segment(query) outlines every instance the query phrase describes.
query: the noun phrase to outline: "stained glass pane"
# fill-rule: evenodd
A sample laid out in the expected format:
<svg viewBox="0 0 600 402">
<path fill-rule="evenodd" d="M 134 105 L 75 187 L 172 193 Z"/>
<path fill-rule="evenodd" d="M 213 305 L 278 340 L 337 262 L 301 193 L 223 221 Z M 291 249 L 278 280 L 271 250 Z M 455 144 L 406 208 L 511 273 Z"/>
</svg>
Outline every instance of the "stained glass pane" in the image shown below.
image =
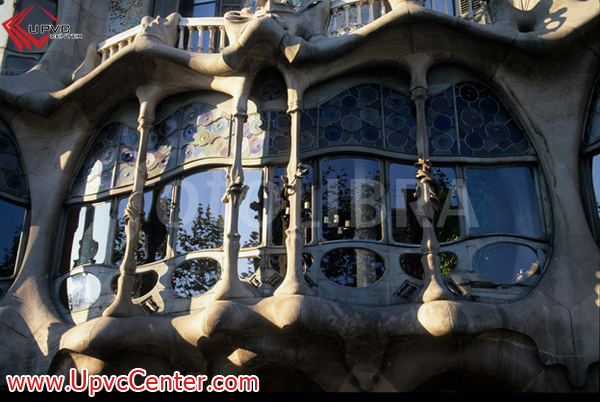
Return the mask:
<svg viewBox="0 0 600 402">
<path fill-rule="evenodd" d="M 466 181 L 468 196 L 468 200 L 461 200 L 469 203 L 472 208 L 472 213 L 467 214 L 468 228 L 472 234 L 500 233 L 515 234 L 535 238 L 541 238 L 540 217 L 535 183 L 532 170 L 527 167 L 508 167 L 492 169 L 477 169 L 469 168 L 466 172 Z"/>
<path fill-rule="evenodd" d="M 385 126 L 386 148 L 390 150 L 407 153 L 416 153 L 416 144 L 415 140 L 416 136 L 415 127 L 416 127 L 415 112 L 409 95 L 401 93 L 386 87 L 382 87 L 383 105 L 383 114 L 385 117 Z"/>
<path fill-rule="evenodd" d="M 337 284 L 349 287 L 364 287 L 372 285 L 382 278 L 385 272 L 385 265 L 382 258 L 377 254 L 369 250 L 358 248 L 354 249 L 350 248 L 344 248 L 331 251 L 324 255 L 321 262 L 321 271 L 328 279 Z"/>
<path fill-rule="evenodd" d="M 464 155 L 481 156 L 490 156 L 512 154 L 522 154 L 529 151 L 530 145 L 523 132 L 511 115 L 491 90 L 482 84 L 473 82 L 465 82 L 455 86 L 454 91 L 458 123 L 460 147 L 460 153 Z"/>
<path fill-rule="evenodd" d="M 268 149 L 265 145 L 265 140 L 266 132 L 264 128 L 264 123 L 261 114 L 257 113 L 249 115 L 244 127 L 244 131 L 242 145 L 242 157 L 245 158 L 261 157 L 266 155 Z"/>
<path fill-rule="evenodd" d="M 320 127 L 319 146 L 348 145 L 359 145 L 379 147 L 383 147 L 383 118 L 381 110 L 381 86 L 374 84 L 365 84 L 354 87 L 342 92 L 323 103 L 319 107 L 319 123 Z"/>
<path fill-rule="evenodd" d="M 379 162 L 374 160 L 345 158 L 324 161 L 322 167 L 322 202 L 323 236 L 325 240 L 360 239 L 378 240 L 382 238 L 383 186 L 381 179 Z"/>
<path fill-rule="evenodd" d="M 473 271 L 483 280 L 498 284 L 512 284 L 517 283 L 531 276 L 538 268 L 539 263 L 537 255 L 531 248 L 522 245 L 511 243 L 498 243 L 486 247 L 478 251 L 473 258 Z"/>
<path fill-rule="evenodd" d="M 181 165 L 190 161 L 210 156 L 227 156 L 229 152 L 230 116 L 229 114 L 211 105 L 202 103 L 195 103 L 181 108 L 181 121 L 179 129 L 179 146 L 178 144 L 179 155 L 176 164 Z"/>
</svg>

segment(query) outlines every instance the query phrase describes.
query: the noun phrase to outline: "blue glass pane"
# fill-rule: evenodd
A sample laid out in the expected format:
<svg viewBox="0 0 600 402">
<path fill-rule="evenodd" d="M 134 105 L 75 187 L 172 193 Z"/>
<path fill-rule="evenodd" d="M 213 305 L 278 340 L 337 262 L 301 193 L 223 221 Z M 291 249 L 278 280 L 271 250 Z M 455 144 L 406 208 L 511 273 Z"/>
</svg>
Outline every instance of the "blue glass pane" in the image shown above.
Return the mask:
<svg viewBox="0 0 600 402">
<path fill-rule="evenodd" d="M 529 277 L 538 269 L 539 264 L 537 254 L 530 248 L 522 245 L 511 243 L 498 243 L 486 247 L 478 251 L 473 258 L 473 270 L 482 280 L 498 284 L 512 284 L 520 282 Z"/>
<path fill-rule="evenodd" d="M 594 156 L 592 160 L 592 177 L 593 187 L 595 196 L 596 208 L 600 218 L 600 154 Z"/>
<path fill-rule="evenodd" d="M 456 85 L 454 89 L 455 97 L 456 114 L 458 118 L 457 125 L 459 131 L 460 153 L 464 155 L 475 156 L 491 156 L 527 153 L 530 149 L 530 145 L 521 128 L 501 102 L 489 88 L 482 84 L 474 82 L 464 82 Z"/>
<path fill-rule="evenodd" d="M 383 137 L 382 133 L 384 122 L 381 106 L 381 86 L 374 84 L 363 84 L 348 89 L 331 98 L 319 106 L 318 118 L 320 131 L 318 147 L 338 145 L 360 145 L 378 147 L 383 147 Z"/>
<path fill-rule="evenodd" d="M 508 167 L 493 169 L 467 169 L 466 176 L 468 199 L 462 201 L 463 207 L 468 209 L 467 220 L 468 230 L 473 234 L 500 233 L 515 234 L 535 238 L 541 238 L 540 217 L 535 183 L 531 169 L 527 167 Z"/>
<path fill-rule="evenodd" d="M 386 142 L 386 148 L 390 150 L 407 153 L 416 153 L 415 133 L 414 128 L 416 124 L 414 109 L 409 95 L 401 93 L 384 86 L 382 90 L 383 104 L 383 114 L 386 122 L 384 126 Z"/>
</svg>

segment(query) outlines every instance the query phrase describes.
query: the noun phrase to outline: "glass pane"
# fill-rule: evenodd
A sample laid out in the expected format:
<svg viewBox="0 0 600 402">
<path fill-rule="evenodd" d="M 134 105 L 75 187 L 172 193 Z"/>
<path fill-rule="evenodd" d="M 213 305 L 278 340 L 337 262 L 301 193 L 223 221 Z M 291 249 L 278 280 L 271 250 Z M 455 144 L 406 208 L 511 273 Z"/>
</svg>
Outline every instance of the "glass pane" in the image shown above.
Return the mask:
<svg viewBox="0 0 600 402">
<path fill-rule="evenodd" d="M 356 239 L 380 240 L 382 236 L 382 217 L 383 211 L 382 196 L 383 186 L 381 182 L 380 167 L 378 161 L 363 159 L 336 159 L 323 162 L 322 188 L 323 210 L 323 236 L 325 240 Z"/>
<path fill-rule="evenodd" d="M 331 251 L 323 256 L 321 263 L 321 270 L 326 277 L 333 282 L 344 286 L 353 287 L 365 287 L 375 283 L 385 274 L 385 265 L 380 256 L 373 252 L 365 249 L 355 248 L 357 249 L 346 248 Z"/>
<path fill-rule="evenodd" d="M 211 289 L 219 279 L 221 274 L 221 265 L 215 260 L 207 258 L 201 258 L 188 261 L 177 267 L 173 272 L 171 279 L 171 286 L 178 295 L 182 297 L 191 297 L 200 295 Z"/>
<path fill-rule="evenodd" d="M 219 248 L 223 242 L 225 206 L 221 199 L 226 190 L 226 172 L 221 170 L 201 172 L 185 178 L 182 182 L 178 219 L 179 225 L 177 239 L 179 252 L 188 252 L 200 249 Z"/>
<path fill-rule="evenodd" d="M 466 178 L 468 201 L 472 207 L 473 213 L 468 215 L 468 228 L 472 234 L 501 233 L 508 233 L 537 238 L 541 236 L 540 218 L 535 184 L 531 168 L 525 167 L 508 167 L 493 169 L 467 169 Z"/>
<path fill-rule="evenodd" d="M 48 0 L 21 0 L 19 6 L 19 13 L 31 7 L 30 11 L 25 16 L 21 27 L 27 30 L 35 39 L 34 43 L 29 42 L 29 47 L 24 41 L 24 36 L 18 36 L 21 41 L 21 50 L 12 39 L 8 41 L 8 48 L 25 54 L 30 53 L 40 53 L 45 52 L 48 46 L 49 38 L 42 42 L 44 36 L 49 36 L 48 32 L 41 33 L 40 25 L 50 25 L 54 26 L 57 24 L 50 15 L 56 17 L 56 1 Z"/>
<path fill-rule="evenodd" d="M 134 276 L 134 283 L 131 294 L 131 299 L 138 298 L 143 296 L 149 292 L 154 288 L 158 281 L 158 274 L 154 271 L 145 271 L 147 272 L 135 273 Z M 118 287 L 118 281 L 119 275 L 115 275 L 111 280 L 110 284 L 112 291 L 116 294 Z"/>
<path fill-rule="evenodd" d="M 422 239 L 422 229 L 414 213 L 414 204 L 417 200 L 415 195 L 416 187 L 416 168 L 412 165 L 390 164 L 390 177 L 392 213 L 392 236 L 395 241 L 414 244 L 419 244 Z M 458 199 L 456 189 L 456 181 L 454 169 L 446 167 L 433 168 L 433 174 L 439 187 L 436 191 L 440 203 L 440 207 L 435 216 L 434 221 L 438 241 L 446 242 L 458 239 L 460 235 Z"/>
<path fill-rule="evenodd" d="M 410 253 L 401 255 L 400 259 L 401 267 L 407 274 L 417 279 L 423 280 L 424 272 L 421 260 L 423 256 L 422 254 Z M 440 272 L 442 277 L 444 277 L 451 273 L 456 267 L 458 263 L 458 258 L 454 253 L 446 252 L 442 252 L 440 255 Z"/>
<path fill-rule="evenodd" d="M 2 218 L 2 224 L 0 227 L 0 277 L 9 277 L 13 275 L 14 270 L 19 248 L 20 238 L 23 228 L 23 224 L 25 213 L 25 209 L 19 206 L 0 200 L 0 211 Z"/>
<path fill-rule="evenodd" d="M 72 268 L 79 265 L 96 263 L 100 264 L 104 263 L 108 238 L 110 222 L 110 203 L 105 203 L 95 206 L 88 206 L 71 208 L 68 212 L 65 245 L 70 248 L 69 260 L 64 263 Z"/>
<path fill-rule="evenodd" d="M 100 294 L 101 286 L 99 279 L 91 273 L 81 273 L 67 278 L 63 283 L 63 287 L 62 291 L 66 297 L 67 300 L 63 299 L 63 304 L 71 311 L 78 311 L 89 307 L 96 301 Z"/>
<path fill-rule="evenodd" d="M 172 186 L 169 185 L 158 189 L 144 193 L 144 214 L 140 236 L 136 252 L 136 263 L 139 265 L 159 260 L 165 258 L 166 252 L 168 229 L 172 199 Z M 126 239 L 124 218 L 124 214 L 128 201 L 128 197 L 119 201 L 119 208 L 117 224 L 113 249 L 112 262 L 117 265 L 120 264 L 124 256 L 126 244 Z"/>
<path fill-rule="evenodd" d="M 537 269 L 539 264 L 537 254 L 530 248 L 522 245 L 510 243 L 498 243 L 486 247 L 478 251 L 473 258 L 473 270 L 482 280 L 492 282 L 498 284 L 512 284 L 517 283 L 531 276 Z"/>
<path fill-rule="evenodd" d="M 592 163 L 592 176 L 593 186 L 595 197 L 596 207 L 599 218 L 600 216 L 600 154 L 593 156 Z"/>
<path fill-rule="evenodd" d="M 238 258 L 238 275 L 240 279 L 247 279 L 251 277 L 260 267 L 261 259 L 258 257 L 252 257 L 248 258 Z"/>
<path fill-rule="evenodd" d="M 273 203 L 272 209 L 273 217 L 271 221 L 271 240 L 274 245 L 284 245 L 286 236 L 285 231 L 287 230 L 289 222 L 289 210 L 287 199 L 283 199 L 281 194 L 283 181 L 281 177 L 285 174 L 285 168 L 282 167 L 273 169 L 273 184 L 269 190 L 269 194 Z M 302 207 L 301 215 L 302 219 L 302 226 L 304 233 L 304 239 L 305 243 L 309 243 L 312 239 L 312 179 L 313 181 L 312 168 L 310 165 L 305 165 L 308 169 L 307 173 L 303 176 Z"/>
<path fill-rule="evenodd" d="M 242 248 L 246 248 L 259 246 L 261 242 L 263 215 L 263 206 L 264 200 L 263 193 L 264 189 L 263 180 L 263 170 L 246 170 L 244 173 L 244 183 L 249 187 L 245 197 L 240 206 L 238 226 L 238 231 L 241 237 L 240 242 Z"/>
</svg>

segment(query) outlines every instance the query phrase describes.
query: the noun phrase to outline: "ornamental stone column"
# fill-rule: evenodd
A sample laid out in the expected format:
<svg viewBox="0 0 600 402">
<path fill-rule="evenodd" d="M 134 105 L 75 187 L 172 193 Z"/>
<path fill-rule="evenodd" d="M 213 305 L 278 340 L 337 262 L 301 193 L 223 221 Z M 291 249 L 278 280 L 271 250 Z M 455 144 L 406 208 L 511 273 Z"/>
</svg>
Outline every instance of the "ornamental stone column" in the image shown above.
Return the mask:
<svg viewBox="0 0 600 402">
<path fill-rule="evenodd" d="M 416 143 L 418 159 L 415 165 L 417 169 L 416 176 L 417 182 L 415 215 L 423 230 L 422 239 L 420 247 L 422 254 L 421 262 L 424 273 L 424 286 L 414 299 L 418 302 L 427 302 L 437 300 L 453 300 L 453 296 L 443 283 L 440 271 L 439 242 L 436 237 L 434 220 L 436 212 L 440 207 L 437 195 L 437 183 L 432 173 L 432 166 L 429 160 L 429 137 L 426 122 L 426 116 L 425 103 L 428 98 L 428 91 L 426 75 L 430 62 L 429 58 L 424 55 L 416 54 L 408 57 L 402 61 L 411 73 L 411 99 L 415 105 L 416 115 Z"/>
<path fill-rule="evenodd" d="M 214 289 L 214 300 L 226 300 L 240 298 L 250 298 L 257 297 L 258 293 L 253 286 L 240 280 L 238 272 L 238 258 L 240 247 L 240 240 L 241 236 L 238 231 L 239 212 L 240 206 L 246 195 L 248 188 L 244 183 L 244 173 L 242 165 L 242 156 L 243 127 L 247 117 L 246 109 L 239 106 L 234 110 L 233 131 L 232 165 L 227 176 L 227 188 L 222 200 L 226 205 L 226 211 L 224 241 L 224 261 L 220 278 Z"/>
<path fill-rule="evenodd" d="M 300 124 L 302 113 L 302 106 L 295 91 L 291 90 L 293 96 L 288 97 L 292 100 L 288 103 L 288 112 L 291 122 L 290 137 L 291 141 L 289 161 L 283 179 L 283 195 L 289 201 L 289 224 L 286 232 L 286 251 L 287 267 L 285 276 L 283 281 L 275 291 L 273 295 L 314 295 L 312 291 L 305 280 L 303 274 L 302 251 L 304 241 L 302 223 L 302 176 L 306 173 L 306 169 L 301 165 L 299 154 Z"/>
<path fill-rule="evenodd" d="M 123 260 L 119 268 L 120 274 L 118 279 L 116 296 L 112 304 L 103 312 L 103 316 L 116 317 L 125 317 L 146 314 L 142 307 L 133 303 L 131 297 L 132 290 L 135 282 L 136 263 L 135 256 L 138 245 L 143 216 L 144 190 L 147 174 L 146 158 L 149 135 L 153 129 L 155 118 L 155 108 L 163 96 L 162 91 L 157 86 L 149 85 L 138 88 L 136 92 L 140 105 L 138 121 L 138 129 L 140 133 L 138 151 L 134 173 L 133 188 L 125 209 L 124 217 L 126 240 L 126 246 Z"/>
</svg>

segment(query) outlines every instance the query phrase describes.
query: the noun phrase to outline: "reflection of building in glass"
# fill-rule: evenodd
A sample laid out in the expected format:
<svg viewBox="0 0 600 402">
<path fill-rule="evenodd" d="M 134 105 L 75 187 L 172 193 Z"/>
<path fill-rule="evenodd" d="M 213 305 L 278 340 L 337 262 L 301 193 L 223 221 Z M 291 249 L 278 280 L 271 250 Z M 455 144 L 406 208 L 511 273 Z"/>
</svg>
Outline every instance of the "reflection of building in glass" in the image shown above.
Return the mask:
<svg viewBox="0 0 600 402">
<path fill-rule="evenodd" d="M 54 13 L 84 39 L 56 40 L 40 52 L 41 62 L 27 73 L 0 75 L 0 209 L 4 224 L 0 233 L 0 335 L 18 347 L 0 348 L 11 363 L 0 365 L 1 374 L 65 374 L 71 368 L 92 370 L 94 374 L 125 374 L 135 366 L 157 373 L 258 375 L 263 390 L 390 391 L 443 390 L 598 391 L 598 295 L 596 290 L 600 235 L 598 36 L 600 9 L 590 2 L 540 1 L 530 9 L 516 9 L 501 1 L 349 1 L 285 2 L 108 0 L 83 2 L 76 11 L 60 1 Z"/>
</svg>

